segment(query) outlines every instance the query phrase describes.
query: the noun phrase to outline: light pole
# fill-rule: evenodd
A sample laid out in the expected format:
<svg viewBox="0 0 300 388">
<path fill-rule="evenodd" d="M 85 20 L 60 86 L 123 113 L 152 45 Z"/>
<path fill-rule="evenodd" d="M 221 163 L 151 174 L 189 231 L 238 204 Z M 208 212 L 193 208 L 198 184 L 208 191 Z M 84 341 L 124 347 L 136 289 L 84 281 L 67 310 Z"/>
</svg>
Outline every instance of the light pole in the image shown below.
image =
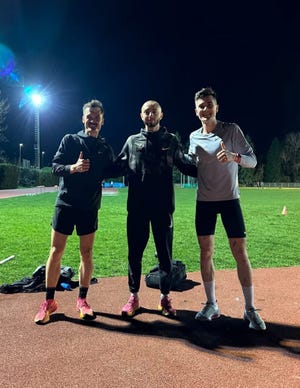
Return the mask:
<svg viewBox="0 0 300 388">
<path fill-rule="evenodd" d="M 40 151 L 40 127 L 39 112 L 39 108 L 43 101 L 42 100 L 42 96 L 39 94 L 35 93 L 30 96 L 35 107 L 34 118 L 34 127 L 35 141 L 34 148 L 35 164 L 36 169 L 40 169 L 41 154 Z"/>
<path fill-rule="evenodd" d="M 23 166 L 22 165 L 22 151 L 23 143 L 20 143 L 19 146 L 19 167 Z"/>
<path fill-rule="evenodd" d="M 44 166 L 44 161 L 45 151 L 42 151 L 42 159 L 41 168 L 45 167 Z"/>
</svg>

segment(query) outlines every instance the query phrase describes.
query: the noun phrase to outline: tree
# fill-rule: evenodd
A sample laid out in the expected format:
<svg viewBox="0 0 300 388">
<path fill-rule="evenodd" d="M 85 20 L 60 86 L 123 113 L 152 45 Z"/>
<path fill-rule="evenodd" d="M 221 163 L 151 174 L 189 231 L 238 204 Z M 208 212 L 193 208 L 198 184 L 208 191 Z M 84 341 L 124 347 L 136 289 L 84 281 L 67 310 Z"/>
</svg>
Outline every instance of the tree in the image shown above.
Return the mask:
<svg viewBox="0 0 300 388">
<path fill-rule="evenodd" d="M 254 178 L 255 184 L 260 187 L 263 181 L 264 173 L 264 166 L 261 162 L 261 164 L 258 164 L 255 171 Z"/>
<path fill-rule="evenodd" d="M 267 182 L 280 182 L 281 180 L 281 155 L 280 157 L 281 148 L 279 140 L 275 137 L 273 140 L 267 153 L 266 163 L 264 173 L 264 181 Z"/>
<path fill-rule="evenodd" d="M 284 140 L 282 149 L 281 154 L 282 168 L 285 176 L 289 177 L 291 182 L 300 182 L 300 132 L 293 132 L 287 134 Z"/>
<path fill-rule="evenodd" d="M 6 142 L 7 142 L 7 139 L 4 133 L 7 129 L 7 125 L 5 125 L 6 117 L 8 113 L 9 109 L 9 105 L 6 99 L 0 99 L 0 162 L 4 162 L 6 161 L 5 152 L 1 145 Z"/>
<path fill-rule="evenodd" d="M 254 183 L 254 178 L 255 170 L 251 168 L 243 168 L 239 166 L 239 182 L 241 185 L 252 186 Z M 249 135 L 246 135 L 246 139 L 253 149 L 254 151 L 254 146 L 252 141 Z"/>
</svg>

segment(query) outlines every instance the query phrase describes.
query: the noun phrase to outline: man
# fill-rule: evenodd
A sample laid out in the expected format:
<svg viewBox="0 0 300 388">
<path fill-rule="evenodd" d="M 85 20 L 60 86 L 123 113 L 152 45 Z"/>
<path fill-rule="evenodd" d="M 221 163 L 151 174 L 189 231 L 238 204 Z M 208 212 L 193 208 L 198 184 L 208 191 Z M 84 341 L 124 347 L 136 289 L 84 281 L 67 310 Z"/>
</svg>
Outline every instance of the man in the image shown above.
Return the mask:
<svg viewBox="0 0 300 388">
<path fill-rule="evenodd" d="M 173 165 L 177 166 L 182 173 L 196 176 L 196 166 L 191 163 L 188 158 L 185 158 L 178 140 L 176 136 L 160 125 L 163 115 L 160 104 L 152 99 L 143 104 L 140 115 L 144 125 L 140 132 L 129 137 L 125 143 L 117 159 L 117 163 L 124 167 L 128 178 L 127 223 L 128 255 L 128 282 L 131 295 L 128 301 L 122 309 L 122 315 L 132 317 L 140 309 L 139 294 L 142 265 L 142 257 L 148 241 L 151 224 L 160 270 L 160 288 L 161 294 L 158 309 L 164 315 L 175 316 L 176 310 L 172 307 L 169 295 L 171 284 L 171 275 L 172 243 L 174 200 L 173 173 Z"/>
<path fill-rule="evenodd" d="M 95 314 L 86 299 L 92 275 L 93 268 L 92 255 L 95 233 L 98 227 L 98 211 L 100 207 L 102 191 L 102 181 L 113 162 L 114 157 L 111 147 L 98 135 L 104 122 L 104 110 L 101 102 L 96 99 L 84 104 L 82 122 L 85 128 L 76 134 L 68 134 L 64 136 L 54 157 L 52 165 L 52 172 L 61 178 L 52 223 L 51 247 L 46 266 L 46 297 L 34 319 L 35 323 L 45 323 L 49 321 L 50 314 L 57 310 L 57 303 L 54 298 L 55 291 L 59 277 L 61 261 L 68 237 L 72 234 L 75 226 L 79 239 L 80 258 L 79 275 L 79 294 L 76 307 L 82 319 L 95 319 Z"/>
<path fill-rule="evenodd" d="M 198 184 L 195 222 L 200 250 L 201 273 L 207 301 L 203 309 L 196 314 L 195 318 L 199 320 L 211 320 L 220 316 L 220 312 L 218 306 L 215 293 L 214 266 L 213 265 L 214 237 L 217 215 L 221 213 L 221 218 L 227 234 L 232 254 L 237 264 L 237 271 L 239 280 L 242 287 L 245 303 L 244 319 L 249 321 L 249 328 L 257 330 L 266 330 L 265 324 L 254 306 L 254 292 L 252 282 L 252 271 L 247 252 L 245 226 L 239 200 L 238 177 L 238 171 L 239 165 L 248 168 L 254 168 L 257 162 L 255 154 L 237 124 L 231 124 L 218 121 L 216 117 L 219 107 L 217 101 L 216 93 L 210 88 L 204 88 L 195 94 L 195 112 L 202 124 L 201 128 L 191 133 L 189 152 L 198 163 Z"/>
</svg>

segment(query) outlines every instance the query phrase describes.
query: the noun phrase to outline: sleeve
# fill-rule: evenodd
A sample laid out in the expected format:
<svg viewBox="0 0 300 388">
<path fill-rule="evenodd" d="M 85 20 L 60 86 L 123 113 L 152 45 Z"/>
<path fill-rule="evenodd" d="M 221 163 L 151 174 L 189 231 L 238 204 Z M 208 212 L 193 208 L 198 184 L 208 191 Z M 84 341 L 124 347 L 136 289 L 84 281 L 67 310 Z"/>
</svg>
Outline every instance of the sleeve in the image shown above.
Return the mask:
<svg viewBox="0 0 300 388">
<path fill-rule="evenodd" d="M 189 146 L 188 155 L 191 160 L 192 160 L 195 165 L 197 165 L 198 157 L 197 159 L 196 146 L 196 141 L 195 143 L 194 138 L 193 131 L 190 135 L 189 140 Z"/>
<path fill-rule="evenodd" d="M 254 168 L 257 164 L 257 159 L 252 147 L 251 146 L 245 137 L 242 131 L 239 126 L 235 124 L 235 141 L 234 152 L 238 153 L 241 155 L 241 159 L 239 165 L 246 168 Z"/>
<path fill-rule="evenodd" d="M 114 160 L 111 166 L 107 169 L 105 178 L 114 178 L 126 175 L 128 168 L 128 149 L 129 137 L 123 146 L 120 153 L 118 155 Z"/>
<path fill-rule="evenodd" d="M 175 165 L 179 170 L 182 174 L 187 175 L 194 177 L 197 177 L 197 168 L 196 164 L 190 155 L 186 154 L 184 154 L 182 145 L 181 144 L 178 140 L 176 136 L 175 135 L 176 142 L 174 158 L 174 163 Z"/>
<path fill-rule="evenodd" d="M 68 158 L 69 152 L 69 148 L 68 146 L 70 138 L 70 135 L 65 135 L 61 141 L 61 142 L 57 151 L 52 161 L 52 173 L 57 176 L 66 176 L 70 174 L 70 159 Z"/>
</svg>

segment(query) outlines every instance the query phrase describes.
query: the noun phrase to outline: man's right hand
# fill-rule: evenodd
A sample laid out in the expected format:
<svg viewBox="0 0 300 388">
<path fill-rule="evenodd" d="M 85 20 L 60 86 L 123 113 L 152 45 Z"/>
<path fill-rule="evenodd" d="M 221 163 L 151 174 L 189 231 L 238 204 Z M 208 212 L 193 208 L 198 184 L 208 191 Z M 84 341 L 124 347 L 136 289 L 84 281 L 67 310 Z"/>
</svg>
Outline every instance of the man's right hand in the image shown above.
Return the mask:
<svg viewBox="0 0 300 388">
<path fill-rule="evenodd" d="M 83 173 L 88 171 L 90 167 L 90 160 L 88 159 L 83 159 L 83 152 L 81 151 L 80 153 L 77 161 L 76 164 L 71 165 L 70 172 L 71 174 L 76 173 Z"/>
</svg>

